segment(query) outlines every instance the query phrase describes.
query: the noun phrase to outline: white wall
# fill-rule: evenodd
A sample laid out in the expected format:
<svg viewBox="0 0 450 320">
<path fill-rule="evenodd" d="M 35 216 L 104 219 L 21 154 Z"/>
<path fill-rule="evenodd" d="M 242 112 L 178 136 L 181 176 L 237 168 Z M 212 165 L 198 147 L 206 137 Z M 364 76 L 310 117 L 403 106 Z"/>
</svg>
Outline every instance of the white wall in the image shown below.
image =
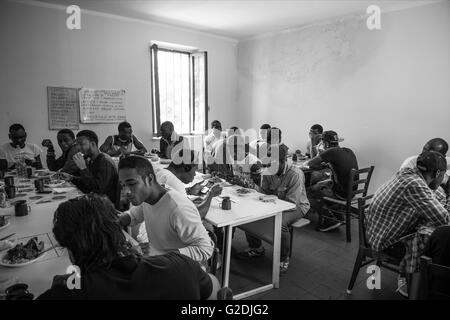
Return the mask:
<svg viewBox="0 0 450 320">
<path fill-rule="evenodd" d="M 28 141 L 40 144 L 44 137 L 56 138 L 56 131 L 48 131 L 46 86 L 86 87 L 91 88 L 123 88 L 127 90 L 127 119 L 133 126 L 135 132 L 149 148 L 155 143 L 151 141 L 152 126 L 150 83 L 150 61 L 149 42 L 155 40 L 192 46 L 208 51 L 210 122 L 214 119 L 221 119 L 225 127 L 234 123 L 234 111 L 236 107 L 236 43 L 225 39 L 177 29 L 171 27 L 83 12 L 81 16 L 81 30 L 70 31 L 66 27 L 67 13 L 61 8 L 45 7 L 1 1 L 0 6 L 0 115 L 0 144 L 7 141 L 8 128 L 11 123 L 18 122 L 25 126 L 29 136 Z M 109 135 L 117 132 L 117 124 L 81 124 L 80 129 L 90 129 L 96 131 L 102 141 Z"/>
<path fill-rule="evenodd" d="M 239 43 L 238 48 L 238 105 L 241 112 L 238 125 L 248 128 L 267 122 L 281 128 L 287 145 L 294 149 L 300 148 L 304 151 L 310 125 L 319 123 L 345 137 L 344 145 L 354 150 L 361 166 L 376 165 L 371 189 L 377 187 L 394 173 L 406 157 L 420 152 L 424 143 L 430 138 L 441 137 L 450 142 L 450 1 L 401 11 L 382 14 L 382 30 L 369 32 L 364 18 L 355 17 Z"/>
</svg>

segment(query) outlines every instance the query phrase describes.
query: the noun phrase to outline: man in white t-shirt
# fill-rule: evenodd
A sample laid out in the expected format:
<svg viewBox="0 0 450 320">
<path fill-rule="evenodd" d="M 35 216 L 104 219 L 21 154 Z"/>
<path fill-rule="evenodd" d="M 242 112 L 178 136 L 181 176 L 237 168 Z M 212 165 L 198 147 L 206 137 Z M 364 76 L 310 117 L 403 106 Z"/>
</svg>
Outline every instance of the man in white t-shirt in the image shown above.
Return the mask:
<svg viewBox="0 0 450 320">
<path fill-rule="evenodd" d="M 440 138 L 435 138 L 428 141 L 424 146 L 422 152 L 431 151 L 435 151 L 440 153 L 446 158 L 447 162 L 447 170 L 444 177 L 442 184 L 445 185 L 449 181 L 450 171 L 450 157 L 446 157 L 448 150 L 448 143 L 444 139 Z M 405 168 L 409 168 L 413 169 L 417 168 L 417 161 L 418 155 L 412 156 L 406 159 L 402 164 L 400 168 L 401 169 Z"/>
<path fill-rule="evenodd" d="M 35 144 L 29 143 L 26 142 L 27 135 L 24 127 L 20 124 L 12 124 L 9 129 L 9 137 L 12 142 L 0 146 L 0 169 L 4 170 L 7 169 L 13 169 L 16 162 L 23 160 L 25 164 L 39 169 L 43 167 L 42 166 L 40 155 L 42 151 L 40 147 Z"/>
<path fill-rule="evenodd" d="M 158 183 L 152 166 L 148 160 L 139 156 L 131 156 L 120 160 L 119 165 L 119 179 L 129 200 L 134 207 L 128 212 L 124 213 L 119 216 L 121 223 L 125 226 L 133 226 L 145 221 L 149 244 L 149 255 L 159 255 L 174 251 L 181 253 L 199 262 L 207 261 L 212 255 L 214 245 L 209 236 L 207 231 L 203 225 L 198 211 L 192 202 L 184 195 L 174 190 L 167 191 Z"/>
</svg>

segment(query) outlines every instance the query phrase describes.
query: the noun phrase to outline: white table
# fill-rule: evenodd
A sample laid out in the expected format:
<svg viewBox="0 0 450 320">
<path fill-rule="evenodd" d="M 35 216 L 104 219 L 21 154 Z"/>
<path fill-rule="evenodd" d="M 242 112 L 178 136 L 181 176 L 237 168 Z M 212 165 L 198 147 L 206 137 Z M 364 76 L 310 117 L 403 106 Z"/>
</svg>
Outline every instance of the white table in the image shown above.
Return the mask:
<svg viewBox="0 0 450 320">
<path fill-rule="evenodd" d="M 221 210 L 219 201 L 213 201 L 205 219 L 215 226 L 224 228 L 224 246 L 222 270 L 222 287 L 228 287 L 229 282 L 232 233 L 233 228 L 242 225 L 271 217 L 275 218 L 274 229 L 273 259 L 272 270 L 272 283 L 234 296 L 234 299 L 242 299 L 275 288 L 279 288 L 279 277 L 281 237 L 282 212 L 296 208 L 294 204 L 282 200 L 278 200 L 274 203 L 264 203 L 258 199 L 262 194 L 256 192 L 249 196 L 242 197 L 238 196 L 234 191 L 240 187 L 233 186 L 223 188 L 222 196 L 231 196 L 232 200 L 236 200 L 238 202 L 232 202 L 231 206 L 231 210 Z"/>
<path fill-rule="evenodd" d="M 57 244 L 52 234 L 53 220 L 54 213 L 60 203 L 77 196 L 81 194 L 75 187 L 73 190 L 63 194 L 65 198 L 47 203 L 37 204 L 37 202 L 47 198 L 53 198 L 57 194 L 36 194 L 35 191 L 27 192 L 27 197 L 17 197 L 11 201 L 26 200 L 32 209 L 27 216 L 17 217 L 14 214 L 14 207 L 4 208 L 0 208 L 0 215 L 11 215 L 10 220 L 10 225 L 6 228 L 0 231 L 0 238 L 4 237 L 12 233 L 16 233 L 13 237 L 7 240 L 17 240 L 20 242 L 25 242 L 33 236 L 38 236 L 39 241 L 44 241 L 46 248 L 57 245 Z M 7 279 L 16 278 L 19 283 L 25 283 L 30 287 L 27 289 L 37 297 L 51 287 L 53 276 L 66 273 L 67 267 L 71 265 L 67 252 L 64 249 L 58 248 L 48 252 L 38 261 L 28 266 L 17 268 L 9 268 L 0 266 L 0 271 L 1 279 Z M 24 179 L 19 178 L 15 180 L 15 186 L 27 184 L 34 189 L 33 179 L 29 182 L 22 182 Z M 29 198 L 37 195 L 43 196 L 43 198 L 38 200 L 30 200 Z"/>
</svg>

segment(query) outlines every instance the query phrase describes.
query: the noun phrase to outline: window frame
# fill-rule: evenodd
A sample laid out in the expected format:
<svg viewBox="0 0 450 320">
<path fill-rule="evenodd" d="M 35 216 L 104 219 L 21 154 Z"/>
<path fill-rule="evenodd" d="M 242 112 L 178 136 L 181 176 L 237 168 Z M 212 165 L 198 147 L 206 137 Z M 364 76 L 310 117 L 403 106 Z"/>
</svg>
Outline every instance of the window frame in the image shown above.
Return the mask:
<svg viewBox="0 0 450 320">
<path fill-rule="evenodd" d="M 189 55 L 189 132 L 176 132 L 182 135 L 191 135 L 193 136 L 205 134 L 195 129 L 195 110 L 194 105 L 195 101 L 195 83 L 194 79 L 195 58 L 199 53 L 204 55 L 204 91 L 205 98 L 204 115 L 204 123 L 205 133 L 208 129 L 208 113 L 209 109 L 208 98 L 208 66 L 207 68 L 208 59 L 207 52 L 198 50 L 183 50 L 172 48 L 168 46 L 161 46 L 156 43 L 152 43 L 150 47 L 150 64 L 151 96 L 153 133 L 153 137 L 161 137 L 160 129 L 161 121 L 160 96 L 159 95 L 158 51 L 171 52 Z"/>
</svg>

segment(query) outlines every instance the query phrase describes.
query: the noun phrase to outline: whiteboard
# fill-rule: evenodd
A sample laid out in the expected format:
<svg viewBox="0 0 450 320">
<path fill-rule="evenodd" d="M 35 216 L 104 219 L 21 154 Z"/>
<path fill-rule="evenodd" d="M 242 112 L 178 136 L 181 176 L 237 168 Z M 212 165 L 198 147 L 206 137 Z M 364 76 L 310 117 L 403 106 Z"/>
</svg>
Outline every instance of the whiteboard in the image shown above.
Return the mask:
<svg viewBox="0 0 450 320">
<path fill-rule="evenodd" d="M 80 119 L 82 123 L 116 123 L 126 121 L 125 96 L 125 90 L 121 89 L 96 89 L 82 88 L 79 93 L 80 109 Z"/>
<path fill-rule="evenodd" d="M 48 116 L 49 124 L 49 130 L 55 130 L 66 129 L 79 130 L 79 103 L 78 88 L 54 87 L 47 86 L 47 91 Z"/>
</svg>

